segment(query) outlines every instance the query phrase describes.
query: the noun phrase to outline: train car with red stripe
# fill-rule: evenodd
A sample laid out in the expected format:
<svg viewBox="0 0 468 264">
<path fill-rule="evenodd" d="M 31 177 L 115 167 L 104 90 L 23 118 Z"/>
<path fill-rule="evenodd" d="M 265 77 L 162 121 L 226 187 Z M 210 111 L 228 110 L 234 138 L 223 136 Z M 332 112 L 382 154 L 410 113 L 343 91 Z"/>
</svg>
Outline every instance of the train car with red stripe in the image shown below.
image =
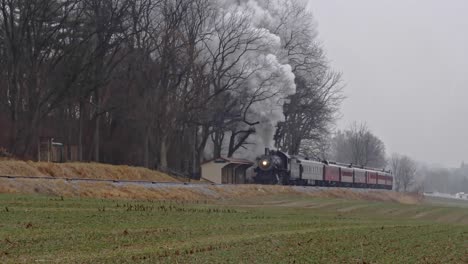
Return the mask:
<svg viewBox="0 0 468 264">
<path fill-rule="evenodd" d="M 389 173 L 387 173 L 386 178 L 385 189 L 390 190 L 394 189 L 393 188 L 393 176 Z"/>
<path fill-rule="evenodd" d="M 339 166 L 329 165 L 324 165 L 323 183 L 324 183 L 325 186 L 339 186 L 341 185 L 340 176 L 340 168 Z"/>
<path fill-rule="evenodd" d="M 353 187 L 354 179 L 354 171 L 352 168 L 344 167 L 340 167 L 340 176 L 341 176 L 340 180 L 341 186 L 348 187 Z"/>
<path fill-rule="evenodd" d="M 389 190 L 392 190 L 393 188 L 393 177 L 390 173 L 387 177 L 387 180 L 385 185 L 388 187 L 385 189 Z"/>
<path fill-rule="evenodd" d="M 366 170 L 358 168 L 354 168 L 354 182 L 353 187 L 360 188 L 366 188 L 367 182 L 367 174 Z"/>
<path fill-rule="evenodd" d="M 378 188 L 384 189 L 386 185 L 387 175 L 385 172 L 378 172 L 377 175 L 377 182 Z"/>
<path fill-rule="evenodd" d="M 377 188 L 377 181 L 378 173 L 375 171 L 373 171 L 367 170 L 366 175 L 367 173 L 367 185 L 374 186 L 371 188 Z"/>
<path fill-rule="evenodd" d="M 305 158 L 295 157 L 291 157 L 279 151 L 274 151 L 270 152 L 266 150 L 265 154 L 261 158 L 257 159 L 258 168 L 256 172 L 262 175 L 254 177 L 255 183 L 268 184 L 308 185 L 311 186 L 326 186 L 364 188 L 383 189 L 391 190 L 393 185 L 393 177 L 389 171 L 382 170 L 371 168 L 354 166 L 353 164 L 346 164 L 323 161 L 312 161 Z"/>
</svg>

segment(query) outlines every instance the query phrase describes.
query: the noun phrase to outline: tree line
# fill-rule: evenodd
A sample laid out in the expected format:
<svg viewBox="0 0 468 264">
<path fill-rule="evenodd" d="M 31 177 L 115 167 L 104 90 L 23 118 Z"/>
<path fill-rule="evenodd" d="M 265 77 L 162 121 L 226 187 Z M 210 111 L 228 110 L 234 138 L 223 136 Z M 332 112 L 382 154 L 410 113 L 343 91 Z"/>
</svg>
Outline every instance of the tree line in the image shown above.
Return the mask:
<svg viewBox="0 0 468 264">
<path fill-rule="evenodd" d="M 390 171 L 394 177 L 394 190 L 406 192 L 422 189 L 422 184 L 417 182 L 418 174 L 422 173 L 419 164 L 414 160 L 408 156 L 394 153 L 390 156 L 387 155 L 384 142 L 369 129 L 366 124 L 359 124 L 355 122 L 345 129 L 336 131 L 333 136 L 329 138 L 328 143 L 323 144 L 319 147 L 313 146 L 309 149 L 306 148 L 306 156 L 322 159 L 326 159 L 343 163 L 351 164 L 357 167 L 364 167 L 373 168 L 377 170 L 383 170 Z"/>
<path fill-rule="evenodd" d="M 420 170 L 420 174 L 424 177 L 422 184 L 422 189 L 426 192 L 437 192 L 451 194 L 455 194 L 459 192 L 463 192 L 468 193 L 468 166 L 463 163 L 457 168 L 446 168 L 436 167 L 422 166 Z"/>
<path fill-rule="evenodd" d="M 76 146 L 78 160 L 138 165 L 150 168 L 171 169 L 190 175 L 198 175 L 201 161 L 223 155 L 231 157 L 260 148 L 275 146 L 291 154 L 299 154 L 303 149 L 303 142 L 325 142 L 343 98 L 341 91 L 341 75 L 331 69 L 317 35 L 313 17 L 302 0 L 221 1 L 216 0 L 6 0 L 0 2 L 0 122 L 3 127 L 0 142 L 12 154 L 21 158 L 34 158 L 42 136 L 48 135 L 67 145 Z"/>
</svg>

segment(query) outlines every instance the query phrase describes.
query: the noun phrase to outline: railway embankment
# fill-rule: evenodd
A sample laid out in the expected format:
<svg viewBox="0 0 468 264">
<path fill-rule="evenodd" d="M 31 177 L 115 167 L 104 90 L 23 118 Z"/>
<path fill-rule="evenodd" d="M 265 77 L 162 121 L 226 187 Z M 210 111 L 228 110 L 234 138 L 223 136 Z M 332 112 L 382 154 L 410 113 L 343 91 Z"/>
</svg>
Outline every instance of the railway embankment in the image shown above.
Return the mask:
<svg viewBox="0 0 468 264">
<path fill-rule="evenodd" d="M 200 182 L 192 183 L 182 182 L 175 178 L 161 172 L 150 170 L 144 168 L 93 163 L 52 163 L 9 160 L 1 160 L 0 165 L 0 176 L 23 176 L 19 178 L 13 177 L 9 178 L 0 177 L 0 193 L 38 194 L 69 197 L 81 197 L 115 199 L 182 200 L 186 201 L 197 200 L 221 200 L 252 199 L 275 195 L 282 196 L 294 196 L 379 201 L 389 201 L 406 204 L 418 204 L 421 200 L 420 196 L 409 194 L 403 194 L 385 190 L 314 187 L 288 186 L 256 185 L 214 185 Z M 24 178 L 32 175 L 35 178 Z"/>
</svg>

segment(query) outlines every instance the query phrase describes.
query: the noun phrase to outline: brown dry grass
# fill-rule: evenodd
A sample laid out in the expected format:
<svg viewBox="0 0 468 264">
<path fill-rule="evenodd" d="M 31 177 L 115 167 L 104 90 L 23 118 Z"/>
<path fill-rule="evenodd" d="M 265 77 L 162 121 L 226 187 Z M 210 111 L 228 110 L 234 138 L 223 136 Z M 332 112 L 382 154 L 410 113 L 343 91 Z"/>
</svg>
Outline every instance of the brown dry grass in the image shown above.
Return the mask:
<svg viewBox="0 0 468 264">
<path fill-rule="evenodd" d="M 0 161 L 0 175 L 25 176 L 46 176 L 72 178 L 112 179 L 141 180 L 170 182 L 178 182 L 178 180 L 166 174 L 144 168 L 121 165 L 114 165 L 95 163 L 55 163 L 9 160 L 5 159 Z"/>
<path fill-rule="evenodd" d="M 209 195 L 205 195 L 197 186 L 195 189 L 182 187 L 149 188 L 142 186 L 130 184 L 126 185 L 119 185 L 101 182 L 96 183 L 84 182 L 70 182 L 63 180 L 27 179 L 0 179 L 0 193 L 42 194 L 49 195 L 71 197 L 79 197 L 133 199 L 168 200 L 205 200 L 213 197 Z"/>
<path fill-rule="evenodd" d="M 181 200 L 188 201 L 203 200 L 246 199 L 265 196 L 285 195 L 291 196 L 350 199 L 359 200 L 390 201 L 407 204 L 417 204 L 421 199 L 417 196 L 385 191 L 359 191 L 334 189 L 326 190 L 301 189 L 288 186 L 244 185 L 225 185 L 221 186 L 205 185 L 190 185 L 155 187 L 147 187 L 133 184 L 123 185 L 108 183 L 68 182 L 63 180 L 42 180 L 20 179 L 15 180 L 5 179 L 0 179 L 0 193 L 12 193 L 41 194 L 71 197 L 90 197 L 94 198 L 154 200 Z"/>
</svg>

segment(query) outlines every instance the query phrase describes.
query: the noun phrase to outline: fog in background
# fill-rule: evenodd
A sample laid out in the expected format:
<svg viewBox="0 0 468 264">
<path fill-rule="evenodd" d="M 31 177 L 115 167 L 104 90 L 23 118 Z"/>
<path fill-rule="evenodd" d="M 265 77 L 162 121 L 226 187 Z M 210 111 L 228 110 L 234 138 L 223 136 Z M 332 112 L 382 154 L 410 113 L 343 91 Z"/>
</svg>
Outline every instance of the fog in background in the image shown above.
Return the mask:
<svg viewBox="0 0 468 264">
<path fill-rule="evenodd" d="M 365 122 L 372 131 L 386 143 L 387 153 L 397 152 L 403 153 L 430 165 L 453 167 L 459 167 L 462 161 L 468 161 L 468 15 L 468 1 L 462 0 L 441 1 L 437 0 L 400 1 L 346 0 L 307 0 L 317 22 L 319 37 L 334 68 L 342 72 L 346 86 L 345 93 L 347 97 L 342 106 L 342 118 L 338 123 L 338 128 L 346 128 L 354 121 Z"/>
</svg>

